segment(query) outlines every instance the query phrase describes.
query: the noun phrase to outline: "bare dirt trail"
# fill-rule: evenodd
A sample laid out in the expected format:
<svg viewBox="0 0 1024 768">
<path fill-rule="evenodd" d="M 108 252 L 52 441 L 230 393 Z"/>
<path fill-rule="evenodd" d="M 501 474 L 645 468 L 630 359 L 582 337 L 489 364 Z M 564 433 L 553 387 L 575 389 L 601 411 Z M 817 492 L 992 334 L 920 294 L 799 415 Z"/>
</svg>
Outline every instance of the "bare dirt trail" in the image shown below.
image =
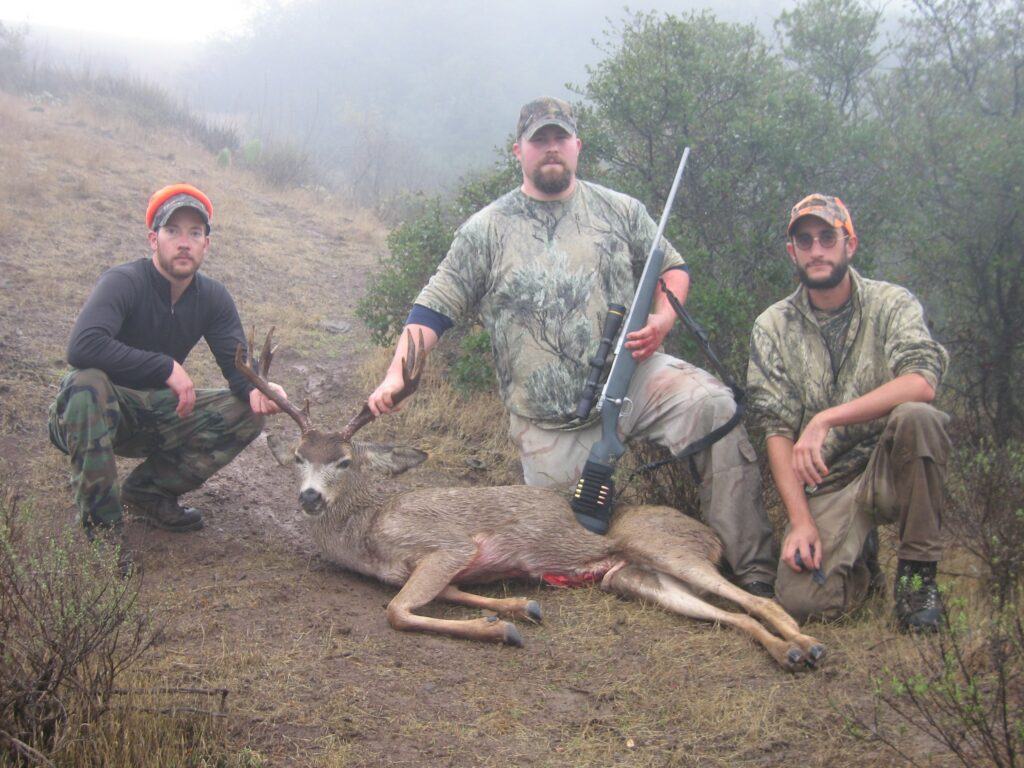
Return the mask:
<svg viewBox="0 0 1024 768">
<path fill-rule="evenodd" d="M 131 523 L 128 538 L 144 563 L 143 598 L 166 628 L 148 663 L 150 671 L 173 684 L 229 688 L 229 715 L 224 735 L 231 749 L 255 753 L 253 765 L 398 766 L 780 766 L 891 765 L 881 746 L 852 739 L 844 729 L 844 715 L 865 704 L 864 649 L 877 643 L 878 622 L 818 631 L 832 651 L 827 668 L 796 679 L 781 672 L 762 651 L 737 633 L 677 619 L 653 608 L 622 602 L 591 589 L 558 591 L 521 583 L 488 587 L 486 592 L 536 595 L 546 609 L 544 626 L 522 626 L 526 647 L 515 649 L 391 631 L 383 611 L 394 590 L 320 562 L 305 535 L 293 477 L 275 464 L 261 437 L 228 467 L 184 501 L 203 509 L 207 527 L 190 534 L 170 534 Z M 167 131 L 158 134 L 88 105 L 47 105 L 42 113 L 4 96 L 0 100 L 0 170 L 9 181 L 0 196 L 0 469 L 28 485 L 40 505 L 70 519 L 63 460 L 45 439 L 45 410 L 56 391 L 67 334 L 79 307 L 102 268 L 145 253 L 140 200 L 158 185 L 188 178 L 207 190 L 215 202 L 215 246 L 206 271 L 228 285 L 246 322 L 277 326 L 282 348 L 271 373 L 296 400 L 311 396 L 315 420 L 326 425 L 349 417 L 366 394 L 354 389 L 355 370 L 370 351 L 352 310 L 383 250 L 383 229 L 315 193 L 274 193 L 240 170 L 217 168 L 211 155 Z M 405 480 L 418 485 L 460 482 L 428 462 Z M 218 385 L 219 373 L 197 347 L 195 369 L 206 385 Z M 470 616 L 468 609 L 431 605 L 432 615 Z M 271 427 L 294 435 L 295 426 L 284 416 L 271 419 Z M 370 425 L 360 437 L 378 439 L 387 425 Z"/>
</svg>

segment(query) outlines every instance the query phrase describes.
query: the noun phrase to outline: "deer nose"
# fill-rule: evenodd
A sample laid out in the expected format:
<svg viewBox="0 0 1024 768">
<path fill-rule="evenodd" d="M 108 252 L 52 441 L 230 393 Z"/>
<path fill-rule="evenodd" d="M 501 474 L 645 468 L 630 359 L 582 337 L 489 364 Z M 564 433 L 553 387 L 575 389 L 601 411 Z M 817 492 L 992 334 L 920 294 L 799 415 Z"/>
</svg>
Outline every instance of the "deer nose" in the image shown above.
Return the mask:
<svg viewBox="0 0 1024 768">
<path fill-rule="evenodd" d="M 308 488 L 301 491 L 299 495 L 299 500 L 304 510 L 310 511 L 314 510 L 322 501 L 322 496 L 320 492 L 312 488 Z"/>
</svg>

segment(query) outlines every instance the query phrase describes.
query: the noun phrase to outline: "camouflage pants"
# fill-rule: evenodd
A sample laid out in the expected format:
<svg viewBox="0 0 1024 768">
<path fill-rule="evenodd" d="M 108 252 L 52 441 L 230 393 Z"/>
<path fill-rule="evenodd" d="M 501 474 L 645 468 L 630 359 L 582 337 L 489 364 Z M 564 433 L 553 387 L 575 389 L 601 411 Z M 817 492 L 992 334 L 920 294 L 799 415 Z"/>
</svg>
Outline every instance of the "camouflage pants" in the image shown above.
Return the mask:
<svg viewBox="0 0 1024 768">
<path fill-rule="evenodd" d="M 84 526 L 113 524 L 122 518 L 121 494 L 140 502 L 161 497 L 173 498 L 196 488 L 233 459 L 262 430 L 263 418 L 253 414 L 248 403 L 238 399 L 228 390 L 197 390 L 194 410 L 188 418 L 180 419 L 176 412 L 178 399 L 170 389 L 138 390 L 113 385 L 106 374 L 98 369 L 72 370 L 62 379 L 58 396 L 49 411 L 49 432 L 52 443 L 70 457 L 72 487 Z M 115 455 L 146 459 L 126 478 L 123 489 L 119 488 Z"/>
<path fill-rule="evenodd" d="M 763 505 L 760 474 L 756 454 L 741 424 L 711 446 L 692 457 L 701 481 L 700 493 L 701 511 L 705 521 L 723 540 L 725 558 L 741 585 L 755 581 L 773 583 L 776 569 L 772 551 L 771 528 Z M 618 423 L 620 437 L 625 443 L 640 438 L 661 445 L 676 454 L 730 419 L 737 408 L 731 391 L 708 372 L 673 357 L 657 353 L 639 365 L 626 393 L 633 406 L 623 410 Z M 510 435 L 520 451 L 525 483 L 570 491 L 578 478 L 592 446 L 601 438 L 600 422 L 575 430 L 545 429 L 527 419 L 511 414 Z"/>
<path fill-rule="evenodd" d="M 808 499 L 811 514 L 817 525 L 823 548 L 823 570 L 827 578 L 823 585 L 816 584 L 807 572 L 797 573 L 784 563 L 779 562 L 776 586 L 778 599 L 790 614 L 799 621 L 815 618 L 831 620 L 853 611 L 864 601 L 869 589 L 870 573 L 861 555 L 866 537 L 879 522 L 897 524 L 899 537 L 898 558 L 917 561 L 938 561 L 943 551 L 941 524 L 947 461 L 951 446 L 945 428 L 950 416 L 925 403 L 905 403 L 894 409 L 863 473 L 845 487 Z"/>
</svg>

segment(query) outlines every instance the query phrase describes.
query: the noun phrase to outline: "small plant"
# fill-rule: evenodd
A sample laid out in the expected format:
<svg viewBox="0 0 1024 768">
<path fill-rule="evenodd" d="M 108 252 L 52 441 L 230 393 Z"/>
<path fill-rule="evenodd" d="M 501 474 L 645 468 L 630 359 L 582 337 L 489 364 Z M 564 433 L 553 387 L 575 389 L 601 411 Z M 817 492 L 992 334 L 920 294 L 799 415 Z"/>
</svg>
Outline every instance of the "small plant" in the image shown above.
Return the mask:
<svg viewBox="0 0 1024 768">
<path fill-rule="evenodd" d="M 259 139 L 255 138 L 245 143 L 242 149 L 242 153 L 245 164 L 249 166 L 254 166 L 259 163 L 262 153 L 262 144 Z"/>
<path fill-rule="evenodd" d="M 231 156 L 231 150 L 225 146 L 218 154 L 217 159 L 218 166 L 222 168 L 227 168 L 231 166 L 232 157 Z"/>
</svg>

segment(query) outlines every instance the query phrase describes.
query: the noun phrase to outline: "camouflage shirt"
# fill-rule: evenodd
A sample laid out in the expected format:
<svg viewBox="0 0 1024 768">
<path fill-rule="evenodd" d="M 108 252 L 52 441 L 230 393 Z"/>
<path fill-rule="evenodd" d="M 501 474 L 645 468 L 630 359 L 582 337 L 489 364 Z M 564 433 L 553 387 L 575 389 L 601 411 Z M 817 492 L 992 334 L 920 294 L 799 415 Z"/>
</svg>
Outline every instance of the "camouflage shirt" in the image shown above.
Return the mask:
<svg viewBox="0 0 1024 768">
<path fill-rule="evenodd" d="M 920 303 L 908 290 L 890 283 L 863 278 L 851 269 L 853 310 L 836 365 L 838 371 L 834 374 L 829 349 L 804 287 L 770 307 L 758 317 L 753 328 L 747 382 L 751 418 L 769 435 L 783 435 L 795 441 L 815 414 L 863 395 L 899 376 L 912 372 L 920 374 L 937 390 L 948 363 L 948 352 L 930 336 Z M 831 429 L 823 446 L 823 457 L 831 472 L 816 492 L 846 484 L 864 470 L 886 422 L 886 418 Z"/>
<path fill-rule="evenodd" d="M 507 408 L 516 415 L 552 426 L 567 426 L 576 408 L 588 373 L 588 358 L 595 353 L 609 302 L 629 306 L 657 228 L 640 201 L 591 183 L 579 181 L 574 193 L 563 201 L 538 201 L 516 188 L 472 216 L 458 230 L 448 254 L 415 302 L 455 320 L 476 313 L 490 335 L 501 396 Z M 683 266 L 682 257 L 665 241 L 664 269 Z"/>
</svg>

